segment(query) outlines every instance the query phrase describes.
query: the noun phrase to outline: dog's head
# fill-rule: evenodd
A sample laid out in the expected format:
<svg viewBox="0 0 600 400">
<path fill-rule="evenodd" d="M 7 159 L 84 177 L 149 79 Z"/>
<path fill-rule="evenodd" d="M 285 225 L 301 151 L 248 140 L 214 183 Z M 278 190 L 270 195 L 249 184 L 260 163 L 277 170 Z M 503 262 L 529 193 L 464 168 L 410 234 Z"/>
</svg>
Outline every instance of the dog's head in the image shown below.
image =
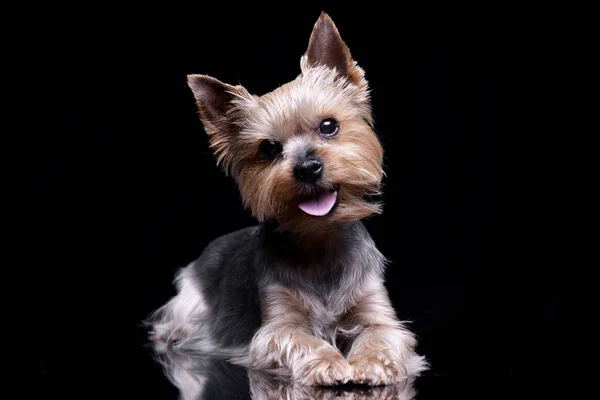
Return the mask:
<svg viewBox="0 0 600 400">
<path fill-rule="evenodd" d="M 352 58 L 349 50 L 330 17 L 323 13 L 314 26 L 307 50 L 301 59 L 301 73 L 296 79 L 262 96 L 251 95 L 244 87 L 229 85 L 207 75 L 189 75 L 188 81 L 198 104 L 200 116 L 219 164 L 237 181 L 244 203 L 259 221 L 275 219 L 283 229 L 304 232 L 335 223 L 355 220 L 380 212 L 380 205 L 369 200 L 369 195 L 378 194 L 383 173 L 382 166 L 383 150 L 373 128 L 369 91 L 364 72 Z"/>
</svg>

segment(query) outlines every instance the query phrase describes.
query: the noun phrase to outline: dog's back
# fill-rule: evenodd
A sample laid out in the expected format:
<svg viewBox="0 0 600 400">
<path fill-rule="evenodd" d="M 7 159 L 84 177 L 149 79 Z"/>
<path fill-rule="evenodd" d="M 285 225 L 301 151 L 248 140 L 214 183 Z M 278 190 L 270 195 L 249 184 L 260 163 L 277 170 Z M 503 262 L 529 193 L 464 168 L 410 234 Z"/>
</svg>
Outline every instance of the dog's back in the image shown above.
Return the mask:
<svg viewBox="0 0 600 400">
<path fill-rule="evenodd" d="M 249 227 L 222 236 L 209 243 L 199 258 L 179 271 L 175 280 L 178 292 L 170 301 L 154 313 L 148 321 L 151 326 L 151 338 L 157 354 L 193 354 L 218 353 L 220 348 L 233 349 L 247 345 L 260 325 L 260 307 L 255 272 L 253 264 L 258 247 L 258 227 Z"/>
</svg>

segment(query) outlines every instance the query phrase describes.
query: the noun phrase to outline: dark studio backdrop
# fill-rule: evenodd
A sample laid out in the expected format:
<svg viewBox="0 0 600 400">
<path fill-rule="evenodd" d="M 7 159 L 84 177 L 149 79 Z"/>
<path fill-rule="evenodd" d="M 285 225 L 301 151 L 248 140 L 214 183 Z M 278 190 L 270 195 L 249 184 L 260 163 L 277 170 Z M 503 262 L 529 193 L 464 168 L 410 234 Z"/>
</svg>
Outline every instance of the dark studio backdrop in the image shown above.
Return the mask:
<svg viewBox="0 0 600 400">
<path fill-rule="evenodd" d="M 387 270 L 387 287 L 400 318 L 414 321 L 411 326 L 420 338 L 419 351 L 429 358 L 434 376 L 504 376 L 536 374 L 550 367 L 552 356 L 548 351 L 557 337 L 560 294 L 554 290 L 557 280 L 543 265 L 550 254 L 544 244 L 547 231 L 533 200 L 539 180 L 530 180 L 536 161 L 527 161 L 526 150 L 533 140 L 517 120 L 527 88 L 518 93 L 507 90 L 526 80 L 529 51 L 500 20 L 493 10 L 450 10 L 368 7 L 334 7 L 294 5 L 292 10 L 208 6 L 200 3 L 191 8 L 121 8 L 72 11 L 53 9 L 53 21 L 39 38 L 49 72 L 43 87 L 53 95 L 44 108 L 52 114 L 44 130 L 30 133 L 28 151 L 32 161 L 24 170 L 21 227 L 24 240 L 20 265 L 33 269 L 40 308 L 35 322 L 45 338 L 33 354 L 33 366 L 46 387 L 78 385 L 108 390 L 122 384 L 121 392 L 149 398 L 174 398 L 175 392 L 150 357 L 141 320 L 175 294 L 172 279 L 176 270 L 196 258 L 212 238 L 255 223 L 243 208 L 234 183 L 217 169 L 185 78 L 190 73 L 209 74 L 231 84 L 241 83 L 253 93 L 263 94 L 295 77 L 313 25 L 322 9 L 330 14 L 370 83 L 377 131 L 385 147 L 384 214 L 364 221 L 381 251 L 391 262 Z M 516 63 L 522 65 L 523 75 L 514 75 Z"/>
</svg>

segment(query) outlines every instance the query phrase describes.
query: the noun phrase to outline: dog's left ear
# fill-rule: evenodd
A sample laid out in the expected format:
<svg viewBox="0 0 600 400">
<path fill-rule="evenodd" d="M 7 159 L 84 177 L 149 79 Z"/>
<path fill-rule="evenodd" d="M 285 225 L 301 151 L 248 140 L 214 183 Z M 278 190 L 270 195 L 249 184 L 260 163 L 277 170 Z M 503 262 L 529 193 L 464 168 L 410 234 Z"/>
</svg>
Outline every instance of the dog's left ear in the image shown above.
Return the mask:
<svg viewBox="0 0 600 400">
<path fill-rule="evenodd" d="M 357 84 L 363 83 L 364 77 L 364 73 L 362 69 L 357 66 L 352 57 L 349 49 L 341 37 L 333 21 L 327 14 L 322 12 L 314 27 L 309 42 L 308 48 L 305 55 L 309 66 L 324 65 L 335 69 L 340 75 L 349 79 L 352 83 Z"/>
</svg>

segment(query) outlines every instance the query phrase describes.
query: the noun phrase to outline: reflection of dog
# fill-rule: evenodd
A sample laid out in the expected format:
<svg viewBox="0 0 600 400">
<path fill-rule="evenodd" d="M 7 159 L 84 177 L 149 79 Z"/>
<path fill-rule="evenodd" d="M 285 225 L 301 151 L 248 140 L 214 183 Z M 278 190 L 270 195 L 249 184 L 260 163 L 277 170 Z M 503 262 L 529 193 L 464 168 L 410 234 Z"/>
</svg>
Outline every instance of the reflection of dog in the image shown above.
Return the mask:
<svg viewBox="0 0 600 400">
<path fill-rule="evenodd" d="M 408 400 L 413 399 L 416 395 L 413 384 L 412 378 L 405 380 L 401 383 L 383 386 L 345 387 L 334 387 L 310 386 L 295 384 L 289 381 L 276 379 L 269 375 L 262 372 L 255 372 L 249 371 L 249 382 L 251 397 L 254 400 L 269 400 L 278 399 L 301 400 L 308 400 L 312 399 L 327 400 L 341 399 L 348 400 L 383 400 L 387 399 L 402 400 Z"/>
<path fill-rule="evenodd" d="M 329 387 L 301 385 L 283 377 L 256 370 L 248 370 L 221 360 L 209 357 L 179 357 L 178 361 L 169 363 L 166 371 L 171 380 L 178 390 L 182 400 L 225 399 L 278 400 L 340 399 L 351 400 L 383 399 L 410 400 L 416 396 L 413 379 L 409 378 L 400 383 L 382 386 L 345 386 Z"/>
<path fill-rule="evenodd" d="M 231 86 L 204 75 L 189 75 L 189 83 L 198 104 L 201 119 L 220 165 L 236 180 L 244 203 L 262 224 L 226 235 L 213 241 L 195 262 L 180 271 L 177 280 L 179 293 L 152 316 L 152 336 L 157 353 L 165 360 L 186 352 L 207 353 L 227 355 L 253 368 L 288 374 L 298 383 L 331 385 L 352 381 L 374 385 L 395 383 L 418 374 L 426 368 L 425 359 L 414 352 L 415 338 L 396 317 L 383 283 L 384 260 L 360 219 L 380 212 L 380 206 L 369 200 L 369 196 L 378 193 L 382 176 L 382 148 L 373 128 L 369 91 L 363 70 L 356 64 L 331 19 L 323 13 L 314 27 L 306 53 L 301 60 L 301 74 L 294 80 L 261 97 L 252 95 L 243 86 Z"/>
</svg>

